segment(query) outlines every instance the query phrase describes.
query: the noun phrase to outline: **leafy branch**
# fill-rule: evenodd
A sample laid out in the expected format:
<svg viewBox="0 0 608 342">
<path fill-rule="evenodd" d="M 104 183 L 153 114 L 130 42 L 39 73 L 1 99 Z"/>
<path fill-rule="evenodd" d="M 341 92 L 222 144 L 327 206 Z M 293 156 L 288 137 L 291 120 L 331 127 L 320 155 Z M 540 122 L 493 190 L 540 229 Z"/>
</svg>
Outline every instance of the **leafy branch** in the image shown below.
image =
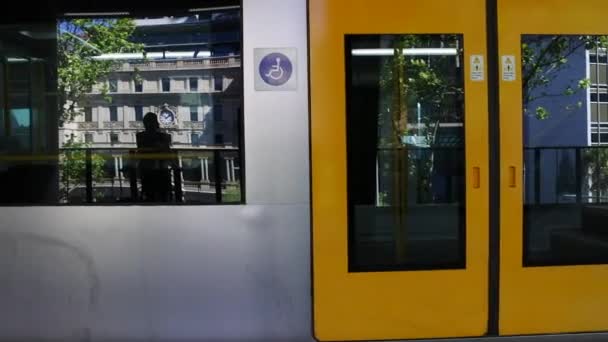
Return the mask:
<svg viewBox="0 0 608 342">
<path fill-rule="evenodd" d="M 131 38 L 135 28 L 134 20 L 127 18 L 119 19 L 84 19 L 66 20 L 59 23 L 58 28 L 58 85 L 60 105 L 59 109 L 61 122 L 70 122 L 83 112 L 78 108 L 86 102 L 86 94 L 92 91 L 94 85 L 102 80 L 119 67 L 121 63 L 114 60 L 100 60 L 93 57 L 108 53 L 124 53 L 143 52 L 143 44 L 132 42 Z M 106 100 L 111 101 L 108 96 L 109 88 L 104 84 L 100 90 Z"/>
<path fill-rule="evenodd" d="M 541 35 L 525 36 L 522 45 L 522 78 L 524 113 L 530 115 L 527 110 L 539 99 L 574 95 L 589 88 L 592 82 L 588 79 L 572 80 L 561 89 L 556 89 L 554 81 L 564 69 L 568 68 L 570 58 L 582 48 L 591 49 L 606 47 L 608 42 L 605 36 L 588 36 L 556 35 L 547 40 L 546 36 Z M 533 115 L 540 120 L 548 118 L 550 114 L 549 110 L 543 106 L 537 105 L 533 110 Z M 582 107 L 582 101 L 577 103 L 566 105 L 565 109 L 570 110 Z"/>
</svg>

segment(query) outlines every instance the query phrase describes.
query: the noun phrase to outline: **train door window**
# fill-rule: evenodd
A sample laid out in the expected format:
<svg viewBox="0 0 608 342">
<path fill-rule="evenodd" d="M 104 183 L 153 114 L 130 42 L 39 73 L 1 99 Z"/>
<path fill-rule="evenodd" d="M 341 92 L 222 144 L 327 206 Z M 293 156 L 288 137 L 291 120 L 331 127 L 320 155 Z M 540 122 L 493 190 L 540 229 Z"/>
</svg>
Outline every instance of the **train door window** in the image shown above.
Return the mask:
<svg viewBox="0 0 608 342">
<path fill-rule="evenodd" d="M 351 271 L 411 269 L 461 268 L 465 267 L 465 185 L 463 43 L 462 35 L 351 35 L 346 37 L 347 93 L 347 113 L 349 232 L 349 263 Z"/>
<path fill-rule="evenodd" d="M 522 35 L 523 114 L 523 143 L 525 176 L 524 183 L 524 265 L 552 265 L 608 263 L 608 238 L 604 223 L 608 215 L 608 138 L 608 107 L 603 100 L 604 92 L 608 86 L 606 65 L 598 62 L 605 56 L 606 36 L 554 35 Z"/>
</svg>

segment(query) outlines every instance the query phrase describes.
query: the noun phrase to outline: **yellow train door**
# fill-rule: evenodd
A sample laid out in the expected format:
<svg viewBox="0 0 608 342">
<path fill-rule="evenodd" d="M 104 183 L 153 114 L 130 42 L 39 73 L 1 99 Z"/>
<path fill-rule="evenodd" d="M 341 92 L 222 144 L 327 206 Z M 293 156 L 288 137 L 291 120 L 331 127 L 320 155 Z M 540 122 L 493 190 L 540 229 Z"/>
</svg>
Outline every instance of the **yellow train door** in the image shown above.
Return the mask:
<svg viewBox="0 0 608 342">
<path fill-rule="evenodd" d="M 321 340 L 367 340 L 480 336 L 486 334 L 488 322 L 488 219 L 488 117 L 485 1 L 413 0 L 309 0 L 311 110 L 312 198 L 314 317 L 314 335 Z"/>
<path fill-rule="evenodd" d="M 608 126 L 607 64 L 606 47 L 608 2 L 599 0 L 581 2 L 560 0 L 547 1 L 498 0 L 498 38 L 501 66 L 500 95 L 501 223 L 499 332 L 505 335 L 608 331 L 608 319 L 605 314 L 608 303 L 608 240 L 606 233 L 608 213 L 607 202 Z"/>
</svg>

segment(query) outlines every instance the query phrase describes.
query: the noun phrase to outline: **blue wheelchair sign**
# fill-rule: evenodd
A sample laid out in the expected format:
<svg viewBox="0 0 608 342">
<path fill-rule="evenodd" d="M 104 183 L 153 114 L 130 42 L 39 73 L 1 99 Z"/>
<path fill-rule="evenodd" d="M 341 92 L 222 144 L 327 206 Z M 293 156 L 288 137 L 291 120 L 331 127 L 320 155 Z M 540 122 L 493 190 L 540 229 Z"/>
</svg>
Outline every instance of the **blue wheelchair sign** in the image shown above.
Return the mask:
<svg viewBox="0 0 608 342">
<path fill-rule="evenodd" d="M 259 74 L 264 82 L 272 86 L 280 86 L 288 82 L 291 77 L 293 70 L 293 66 L 291 61 L 285 54 L 274 52 L 263 57 L 259 65 Z"/>
</svg>

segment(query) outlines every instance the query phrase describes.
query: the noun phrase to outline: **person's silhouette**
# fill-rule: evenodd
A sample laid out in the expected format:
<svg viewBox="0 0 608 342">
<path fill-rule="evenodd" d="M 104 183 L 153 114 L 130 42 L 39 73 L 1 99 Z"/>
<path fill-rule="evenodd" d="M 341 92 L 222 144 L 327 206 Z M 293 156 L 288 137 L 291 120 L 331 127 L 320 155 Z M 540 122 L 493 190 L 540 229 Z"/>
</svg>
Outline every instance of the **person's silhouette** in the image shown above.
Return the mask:
<svg viewBox="0 0 608 342">
<path fill-rule="evenodd" d="M 143 200 L 153 202 L 166 202 L 170 200 L 171 186 L 171 180 L 169 166 L 172 159 L 170 154 L 171 150 L 171 135 L 160 131 L 157 115 L 149 111 L 143 118 L 145 131 L 136 133 L 136 137 L 139 159 L 139 168 L 141 176 Z"/>
</svg>

